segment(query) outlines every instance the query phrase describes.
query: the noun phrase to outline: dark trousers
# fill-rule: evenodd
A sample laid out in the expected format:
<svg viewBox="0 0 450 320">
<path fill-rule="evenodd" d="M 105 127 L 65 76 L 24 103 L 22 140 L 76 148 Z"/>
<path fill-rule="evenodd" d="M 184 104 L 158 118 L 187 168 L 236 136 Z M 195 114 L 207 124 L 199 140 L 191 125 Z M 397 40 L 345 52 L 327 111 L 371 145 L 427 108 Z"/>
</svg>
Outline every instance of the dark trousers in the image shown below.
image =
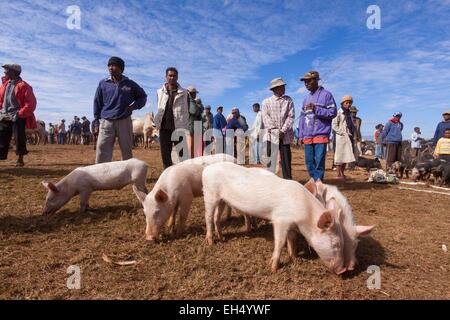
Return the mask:
<svg viewBox="0 0 450 320">
<path fill-rule="evenodd" d="M 15 139 L 16 147 L 16 155 L 26 155 L 28 152 L 26 148 L 26 135 L 25 130 L 26 120 L 19 118 L 15 122 L 9 121 L 0 121 L 0 160 L 6 160 L 12 136 L 14 135 Z"/>
<path fill-rule="evenodd" d="M 396 143 L 388 143 L 387 146 L 387 151 L 386 162 L 387 168 L 390 168 L 394 162 L 399 161 L 401 161 L 402 149 L 402 144 L 403 143 L 400 142 Z"/>
<path fill-rule="evenodd" d="M 291 166 L 292 158 L 290 144 L 283 144 L 280 140 L 279 148 L 281 164 L 282 170 L 283 178 L 291 180 L 292 178 Z M 271 152 L 271 143 L 267 141 L 267 156 L 270 156 Z M 270 167 L 271 163 L 269 161 L 268 167 Z"/>
<path fill-rule="evenodd" d="M 161 129 L 160 132 L 160 143 L 161 155 L 163 163 L 164 169 L 165 169 L 173 165 L 172 159 L 171 157 L 172 147 L 183 141 L 183 137 L 180 137 L 180 139 L 177 143 L 171 140 L 171 136 L 174 131 L 175 130 L 171 130 Z M 179 153 L 179 158 L 183 157 L 183 152 L 182 149 Z"/>
</svg>

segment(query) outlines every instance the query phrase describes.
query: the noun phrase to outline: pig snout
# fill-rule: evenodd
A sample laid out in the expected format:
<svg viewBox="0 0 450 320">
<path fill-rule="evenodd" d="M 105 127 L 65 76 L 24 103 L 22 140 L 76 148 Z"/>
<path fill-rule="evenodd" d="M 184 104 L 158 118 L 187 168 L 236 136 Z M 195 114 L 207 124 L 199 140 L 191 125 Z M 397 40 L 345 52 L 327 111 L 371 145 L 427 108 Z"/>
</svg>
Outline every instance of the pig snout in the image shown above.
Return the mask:
<svg viewBox="0 0 450 320">
<path fill-rule="evenodd" d="M 148 225 L 147 225 L 145 233 L 145 240 L 150 241 L 156 241 L 158 239 L 159 233 L 156 229 L 157 228 L 153 228 Z"/>
<path fill-rule="evenodd" d="M 157 238 L 152 235 L 148 234 L 145 235 L 145 240 L 150 241 L 155 241 L 156 239 Z"/>
<path fill-rule="evenodd" d="M 56 212 L 56 210 L 47 206 L 44 206 L 42 213 L 42 215 L 48 215 L 52 214 Z"/>
</svg>

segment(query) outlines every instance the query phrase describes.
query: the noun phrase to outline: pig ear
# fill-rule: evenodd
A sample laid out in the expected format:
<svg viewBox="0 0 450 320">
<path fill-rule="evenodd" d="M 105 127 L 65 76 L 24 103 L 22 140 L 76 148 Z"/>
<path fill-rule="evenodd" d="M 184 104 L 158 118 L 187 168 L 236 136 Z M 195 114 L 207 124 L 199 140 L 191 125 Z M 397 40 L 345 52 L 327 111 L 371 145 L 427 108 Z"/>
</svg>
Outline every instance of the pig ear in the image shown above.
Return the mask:
<svg viewBox="0 0 450 320">
<path fill-rule="evenodd" d="M 369 236 L 372 231 L 375 227 L 375 225 L 369 226 L 364 226 L 358 225 L 354 227 L 356 228 L 355 229 L 357 237 L 364 237 Z"/>
<path fill-rule="evenodd" d="M 317 188 L 315 183 L 313 179 L 311 178 L 304 186 L 307 190 L 315 196 L 317 195 Z"/>
<path fill-rule="evenodd" d="M 54 192 L 56 193 L 60 192 L 59 191 L 55 185 L 51 182 L 48 182 L 42 181 L 42 185 L 49 190 Z"/>
<path fill-rule="evenodd" d="M 147 195 L 147 194 L 138 189 L 134 184 L 132 187 L 134 192 L 138 199 L 141 203 L 142 204 L 143 204 Z"/>
<path fill-rule="evenodd" d="M 331 210 L 335 210 L 337 212 L 339 211 L 339 207 L 337 202 L 335 198 L 333 197 L 328 201 L 327 202 L 327 209 Z"/>
<path fill-rule="evenodd" d="M 318 191 L 318 193 L 323 194 L 324 194 L 325 189 L 325 185 L 323 183 L 319 178 L 315 183 L 316 185 L 316 187 Z"/>
<path fill-rule="evenodd" d="M 334 225 L 334 221 L 332 215 L 329 211 L 326 211 L 321 215 L 317 224 L 318 228 L 323 229 L 321 230 L 329 229 Z"/>
<path fill-rule="evenodd" d="M 158 202 L 163 203 L 167 201 L 168 200 L 168 196 L 164 191 L 160 189 L 160 191 L 159 189 L 155 195 L 155 200 Z"/>
</svg>

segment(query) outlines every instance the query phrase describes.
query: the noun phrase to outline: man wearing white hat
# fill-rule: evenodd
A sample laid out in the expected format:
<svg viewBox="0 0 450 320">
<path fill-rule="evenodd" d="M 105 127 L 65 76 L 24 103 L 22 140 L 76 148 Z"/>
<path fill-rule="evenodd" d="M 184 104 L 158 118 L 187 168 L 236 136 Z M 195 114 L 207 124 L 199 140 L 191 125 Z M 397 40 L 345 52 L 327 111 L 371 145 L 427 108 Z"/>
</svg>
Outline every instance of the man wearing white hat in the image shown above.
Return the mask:
<svg viewBox="0 0 450 320">
<path fill-rule="evenodd" d="M 28 128 L 32 129 L 36 128 L 36 120 L 34 115 L 34 111 L 36 107 L 36 99 L 31 86 L 21 79 L 20 75 L 22 70 L 21 66 L 17 64 L 3 64 L 5 77 L 2 78 L 2 84 L 0 90 L 0 160 L 6 160 L 11 139 L 14 133 L 16 144 L 16 154 L 18 157 L 16 166 L 20 167 L 24 166 L 23 156 L 27 154 L 25 129 Z"/>
<path fill-rule="evenodd" d="M 291 152 L 290 145 L 294 139 L 293 124 L 295 117 L 295 113 L 294 104 L 291 98 L 285 94 L 285 86 L 286 84 L 282 78 L 276 78 L 271 81 L 270 89 L 273 93 L 273 95 L 262 102 L 262 115 L 264 127 L 266 129 L 266 133 L 263 138 L 263 142 L 267 142 L 269 155 L 271 150 L 271 143 L 279 144 L 282 171 L 284 179 L 292 179 L 291 166 Z M 278 135 L 278 141 L 273 141 L 275 140 Z"/>
</svg>

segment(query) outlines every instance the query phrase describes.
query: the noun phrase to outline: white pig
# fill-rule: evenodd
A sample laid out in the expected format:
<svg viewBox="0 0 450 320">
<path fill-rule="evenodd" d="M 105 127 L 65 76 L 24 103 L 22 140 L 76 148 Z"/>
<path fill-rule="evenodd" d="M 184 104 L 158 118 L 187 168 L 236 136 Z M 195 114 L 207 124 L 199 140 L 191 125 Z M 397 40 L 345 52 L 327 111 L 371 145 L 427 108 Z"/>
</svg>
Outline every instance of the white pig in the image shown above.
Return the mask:
<svg viewBox="0 0 450 320">
<path fill-rule="evenodd" d="M 348 271 L 353 271 L 357 263 L 356 250 L 359 242 L 358 238 L 368 236 L 374 228 L 374 225 L 370 226 L 356 225 L 354 219 L 352 212 L 352 208 L 346 197 L 340 192 L 336 186 L 324 184 L 318 179 L 315 183 L 312 179 L 304 186 L 328 208 L 332 206 L 331 202 L 335 200 L 336 201 L 341 214 L 342 227 L 344 239 L 344 252 L 345 266 Z"/>
<path fill-rule="evenodd" d="M 299 231 L 314 249 L 322 260 L 331 270 L 337 274 L 345 273 L 343 251 L 343 238 L 339 215 L 336 209 L 327 210 L 322 203 L 300 184 L 294 181 L 282 179 L 275 175 L 262 174 L 256 170 L 243 167 L 230 163 L 220 163 L 208 166 L 203 173 L 203 182 L 205 206 L 205 215 L 207 232 L 206 241 L 210 246 L 213 242 L 213 227 L 215 226 L 217 236 L 222 239 L 220 220 L 222 208 L 225 204 L 234 208 L 248 215 L 271 221 L 274 227 L 274 249 L 271 261 L 271 267 L 274 272 L 278 269 L 281 251 L 287 240 L 289 248 L 293 239 L 287 235 L 291 231 Z"/>
<path fill-rule="evenodd" d="M 145 239 L 151 241 L 156 240 L 159 236 L 165 224 L 171 218 L 173 222 L 179 212 L 179 223 L 174 231 L 176 235 L 180 235 L 184 229 L 193 198 L 203 196 L 202 183 L 202 173 L 204 168 L 210 164 L 224 161 L 235 162 L 235 158 L 226 154 L 217 154 L 215 155 L 205 156 L 187 160 L 172 166 L 163 171 L 151 192 L 148 194 L 144 193 L 136 188 L 133 189 L 137 197 L 143 206 L 146 219 L 146 224 Z"/>
<path fill-rule="evenodd" d="M 145 185 L 148 167 L 146 163 L 140 160 L 133 158 L 125 161 L 118 161 L 98 164 L 77 168 L 61 180 L 55 184 L 43 181 L 42 184 L 48 191 L 43 211 L 43 214 L 50 214 L 55 212 L 65 205 L 70 199 L 76 195 L 80 194 L 80 212 L 82 213 L 86 211 L 90 194 L 94 191 L 99 190 L 107 190 L 120 189 L 131 183 L 132 185 L 143 192 L 148 192 Z"/>
</svg>

